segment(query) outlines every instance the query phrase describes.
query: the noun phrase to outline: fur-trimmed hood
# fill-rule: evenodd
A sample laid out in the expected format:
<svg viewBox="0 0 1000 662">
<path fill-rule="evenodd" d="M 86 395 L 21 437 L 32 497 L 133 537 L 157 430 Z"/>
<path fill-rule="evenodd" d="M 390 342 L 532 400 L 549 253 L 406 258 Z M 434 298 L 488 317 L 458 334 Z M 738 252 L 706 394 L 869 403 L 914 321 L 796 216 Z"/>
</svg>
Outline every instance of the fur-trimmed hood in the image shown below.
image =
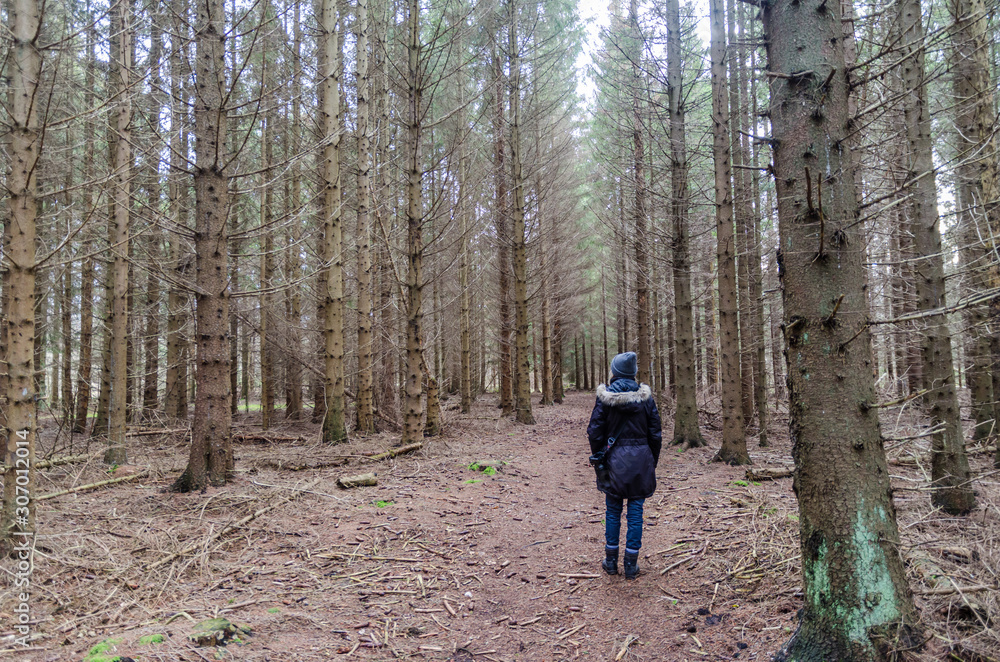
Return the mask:
<svg viewBox="0 0 1000 662">
<path fill-rule="evenodd" d="M 605 405 L 613 407 L 620 407 L 637 404 L 641 403 L 652 398 L 651 388 L 645 384 L 640 384 L 638 391 L 630 391 L 614 392 L 609 390 L 605 384 L 600 384 L 597 388 L 596 393 L 598 401 Z"/>
</svg>

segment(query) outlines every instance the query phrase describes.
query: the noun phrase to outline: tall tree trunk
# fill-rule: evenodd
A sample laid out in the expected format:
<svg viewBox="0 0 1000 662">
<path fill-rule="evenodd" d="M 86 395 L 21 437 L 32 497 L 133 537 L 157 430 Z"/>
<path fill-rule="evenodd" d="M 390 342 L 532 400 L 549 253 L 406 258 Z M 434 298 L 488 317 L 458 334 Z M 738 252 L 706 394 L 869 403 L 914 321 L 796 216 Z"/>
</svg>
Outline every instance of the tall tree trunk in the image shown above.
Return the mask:
<svg viewBox="0 0 1000 662">
<path fill-rule="evenodd" d="M 195 75 L 196 94 L 194 108 L 196 136 L 194 178 L 196 201 L 195 216 L 196 292 L 197 384 L 190 456 L 186 470 L 173 485 L 174 490 L 184 492 L 203 489 L 208 484 L 216 486 L 224 485 L 232 468 L 228 327 L 229 320 L 228 251 L 229 180 L 223 169 L 226 162 L 227 111 L 224 105 L 227 95 L 225 68 L 225 8 L 222 0 L 207 0 L 197 5 Z"/>
<path fill-rule="evenodd" d="M 552 353 L 553 369 L 553 402 L 556 404 L 562 404 L 564 397 L 563 372 L 563 356 L 562 352 L 564 340 L 562 330 L 562 325 L 557 306 L 557 311 L 553 323 L 552 341 L 553 343 Z"/>
<path fill-rule="evenodd" d="M 143 402 L 142 407 L 144 420 L 151 420 L 155 415 L 158 408 L 159 342 L 160 300 L 159 278 L 151 272 L 147 276 L 147 303 L 144 352 L 145 375 L 143 391 Z"/>
<path fill-rule="evenodd" d="M 672 245 L 673 258 L 672 273 L 674 292 L 675 347 L 675 387 L 676 401 L 673 444 L 685 444 L 688 448 L 707 445 L 699 429 L 696 395 L 697 391 L 691 285 L 691 274 L 688 237 L 688 220 L 689 198 L 685 135 L 685 114 L 682 71 L 679 0 L 667 0 L 668 44 L 668 96 L 670 120 L 671 178 L 671 212 L 673 228 Z"/>
<path fill-rule="evenodd" d="M 39 97 L 43 56 L 38 44 L 41 37 L 42 8 L 36 0 L 11 0 L 7 25 L 15 41 L 8 55 L 12 59 L 8 65 L 10 113 L 9 118 L 10 163 L 6 181 L 8 218 L 4 224 L 4 290 L 6 326 L 6 402 L 4 419 L 6 442 L 3 506 L 0 516 L 0 540 L 7 548 L 32 546 L 35 527 L 35 499 L 18 500 L 23 493 L 34 494 L 34 465 L 37 428 L 37 408 L 33 369 L 35 329 L 35 248 L 37 201 L 37 167 L 42 145 L 43 128 L 38 118 L 38 109 L 43 106 Z"/>
<path fill-rule="evenodd" d="M 958 141 L 960 208 L 959 221 L 962 228 L 963 260 L 972 294 L 986 291 L 991 285 L 998 286 L 996 258 L 990 259 L 1000 222 L 1000 183 L 998 175 L 995 99 L 996 84 L 990 72 L 988 18 L 983 0 L 950 0 L 949 8 L 954 24 L 952 35 L 952 52 L 954 72 L 953 87 L 956 102 L 956 120 Z M 981 440 L 993 436 L 1000 439 L 1000 390 L 992 377 L 1000 374 L 1000 366 L 990 366 L 995 361 L 1000 362 L 1000 356 L 992 356 L 991 342 L 998 342 L 995 327 L 989 326 L 989 304 L 971 307 L 966 317 L 972 356 L 968 371 L 975 424 L 974 439 Z M 1000 442 L 996 459 L 1000 463 Z"/>
<path fill-rule="evenodd" d="M 650 345 L 649 277 L 647 224 L 646 213 L 645 151 L 643 143 L 643 127 L 639 94 L 645 88 L 641 68 L 643 37 L 640 29 L 638 15 L 638 0 L 630 0 L 629 11 L 629 22 L 631 49 L 630 57 L 632 72 L 631 100 L 632 106 L 631 128 L 633 148 L 632 169 L 634 192 L 633 220 L 635 229 L 634 240 L 637 314 L 638 368 L 637 381 L 651 381 L 650 369 L 652 364 Z"/>
<path fill-rule="evenodd" d="M 61 325 L 61 302 L 59 296 L 52 296 L 52 312 L 51 333 L 45 333 L 48 342 L 43 343 L 43 357 L 42 370 L 50 369 L 48 400 L 48 406 L 51 411 L 57 411 L 61 408 L 60 399 L 60 387 L 59 372 L 60 358 L 58 337 L 54 330 Z M 61 288 L 61 280 L 57 274 L 53 274 L 53 287 L 48 291 L 55 295 Z M 51 361 L 49 357 L 46 345 L 51 345 Z"/>
<path fill-rule="evenodd" d="M 907 154 L 908 180 L 913 183 L 911 192 L 915 215 L 912 227 L 917 260 L 914 264 L 919 310 L 930 311 L 945 307 L 944 263 L 938 221 L 937 194 L 932 152 L 932 141 L 925 75 L 923 19 L 919 0 L 898 0 L 898 19 L 904 59 L 902 63 L 903 100 L 908 150 Z M 966 513 L 976 506 L 970 479 L 970 470 L 965 450 L 955 379 L 951 337 L 946 314 L 936 314 L 924 319 L 921 348 L 925 385 L 931 390 L 924 399 L 930 406 L 931 425 L 944 430 L 932 436 L 932 503 L 952 514 Z"/>
<path fill-rule="evenodd" d="M 471 206 L 468 199 L 470 193 L 467 187 L 468 169 L 468 156 L 465 140 L 460 138 L 458 211 L 461 239 L 459 273 L 460 303 L 460 376 L 461 411 L 464 415 L 470 413 L 473 400 L 473 385 L 471 339 L 471 298 L 469 281 L 471 268 L 469 210 Z M 459 72 L 460 106 L 465 109 L 465 84 L 464 67 Z M 460 113 L 460 132 L 465 130 L 465 115 L 464 110 Z"/>
<path fill-rule="evenodd" d="M 377 11 L 373 12 L 374 45 L 373 52 L 378 55 L 377 74 L 373 81 L 375 89 L 373 97 L 377 111 L 373 114 L 377 121 L 374 156 L 376 165 L 375 204 L 373 208 L 374 225 L 380 233 L 395 211 L 394 202 L 398 197 L 390 194 L 389 173 L 391 159 L 388 147 L 390 132 L 389 72 L 388 7 L 387 3 L 377 3 Z M 377 311 L 378 353 L 375 409 L 392 421 L 398 414 L 397 397 L 400 391 L 397 385 L 396 370 L 398 353 L 390 331 L 395 327 L 393 302 L 396 277 L 391 267 L 389 248 L 387 241 L 378 242 L 376 265 L 378 300 Z"/>
<path fill-rule="evenodd" d="M 736 264 L 729 137 L 729 100 L 725 80 L 725 32 L 721 0 L 711 0 L 710 7 L 711 33 L 711 71 L 713 98 L 713 148 L 715 175 L 715 194 L 721 362 L 721 392 L 723 425 L 722 446 L 713 460 L 735 465 L 750 464 L 750 459 L 746 447 L 741 397 L 739 328 L 737 316 Z"/>
<path fill-rule="evenodd" d="M 769 446 L 768 434 L 767 383 L 765 363 L 766 348 L 763 300 L 763 277 L 761 265 L 761 218 L 759 152 L 758 146 L 751 143 L 744 133 L 740 135 L 745 144 L 744 153 L 752 149 L 750 187 L 751 203 L 749 207 L 751 214 L 746 230 L 749 234 L 747 261 L 748 287 L 747 285 L 751 332 L 755 339 L 753 346 L 753 377 L 754 399 L 758 424 L 758 443 L 761 448 Z M 758 116 L 756 80 L 752 73 L 756 70 L 756 49 L 752 49 L 750 55 L 749 77 L 751 78 L 749 98 L 745 103 L 746 110 L 740 114 L 742 118 L 753 118 Z M 745 3 L 739 2 L 740 26 L 746 24 L 748 9 Z M 756 21 L 751 21 L 750 41 L 756 40 Z M 740 52 L 744 52 L 746 39 L 741 26 L 740 39 Z M 741 98 L 746 97 L 746 75 L 741 80 Z M 747 131 L 754 124 L 751 119 L 743 129 Z"/>
<path fill-rule="evenodd" d="M 274 200 L 273 183 L 269 181 L 273 159 L 273 144 L 278 135 L 275 129 L 275 113 L 269 109 L 264 114 L 261 126 L 261 144 L 260 211 L 259 222 L 264 241 L 260 264 L 261 292 L 259 299 L 261 394 L 261 429 L 268 430 L 274 423 L 277 382 L 277 344 L 273 337 L 275 324 L 278 318 L 275 311 L 277 304 L 275 294 L 275 231 L 271 226 L 274 215 Z M 260 47 L 262 62 L 260 76 L 261 90 L 274 89 L 275 78 L 274 71 L 275 65 L 269 57 L 270 43 L 266 37 Z"/>
<path fill-rule="evenodd" d="M 516 370 L 515 375 L 515 421 L 524 424 L 534 424 L 530 393 L 530 364 L 528 348 L 527 271 L 524 201 L 524 182 L 522 172 L 520 125 L 521 69 L 517 36 L 517 19 L 515 1 L 509 0 L 510 23 L 508 30 L 508 38 L 510 82 L 509 90 L 511 162 L 511 174 L 513 199 L 512 212 L 513 269 L 514 275 Z"/>
<path fill-rule="evenodd" d="M 142 406 L 142 416 L 144 420 L 152 420 L 158 408 L 159 349 L 160 303 L 160 277 L 151 270 L 146 275 L 146 312 L 144 339 L 144 376 Z M 151 42 L 148 59 L 151 92 L 147 96 L 147 111 L 151 129 L 158 133 L 160 116 L 163 105 L 162 93 L 163 85 L 160 72 L 162 51 L 162 38 L 161 23 L 163 15 L 158 11 L 153 14 L 150 28 Z M 148 204 L 158 213 L 160 209 L 159 153 L 146 154 L 143 181 Z M 160 242 L 157 234 L 151 234 L 147 242 L 149 252 L 156 260 L 160 255 Z"/>
<path fill-rule="evenodd" d="M 719 386 L 719 353 L 720 347 L 718 330 L 716 322 L 716 306 L 715 297 L 718 289 L 713 286 L 711 272 L 702 274 L 703 285 L 698 289 L 703 293 L 704 301 L 704 317 L 702 331 L 695 333 L 697 337 L 703 338 L 704 352 L 704 362 L 703 369 L 705 377 L 705 383 L 711 392 L 716 393 Z"/>
<path fill-rule="evenodd" d="M 746 129 L 743 100 L 745 94 L 744 47 L 738 43 L 736 29 L 736 1 L 726 0 L 727 47 L 726 54 L 728 69 L 730 121 L 728 126 L 731 149 L 731 164 L 736 166 L 731 172 L 733 183 L 733 214 L 737 231 L 735 235 L 736 287 L 738 312 L 740 380 L 740 401 L 744 425 L 749 427 L 754 415 L 754 397 L 752 364 L 753 348 L 753 335 L 750 310 L 751 302 L 750 296 L 749 255 L 752 238 L 752 220 L 749 208 L 750 202 L 745 167 L 747 163 L 746 141 L 741 131 Z"/>
<path fill-rule="evenodd" d="M 187 148 L 187 134 L 182 127 L 185 111 L 185 100 L 182 96 L 182 82 L 184 75 L 182 69 L 185 34 L 182 30 L 187 12 L 185 0 L 174 0 L 172 4 L 173 21 L 169 35 L 170 94 L 171 98 L 170 174 L 168 182 L 168 213 L 171 221 L 178 229 L 168 234 L 168 264 L 173 276 L 167 296 L 167 332 L 166 371 L 164 401 L 166 416 L 176 419 L 186 418 L 186 378 L 182 380 L 181 376 L 186 374 L 186 367 L 181 363 L 184 359 L 183 345 L 185 341 L 182 330 L 185 324 L 186 293 L 181 289 L 179 282 L 185 275 L 182 260 L 182 245 L 180 231 L 186 227 L 186 218 L 182 202 L 186 186 L 182 178 L 183 156 Z"/>
<path fill-rule="evenodd" d="M 302 288 L 296 285 L 289 289 L 288 294 L 290 310 L 287 342 L 289 349 L 286 353 L 286 418 L 294 420 L 301 418 L 303 406 L 303 371 L 300 363 L 302 350 Z M 301 85 L 302 70 L 301 59 L 302 32 L 301 3 L 288 0 L 286 6 L 293 3 L 292 23 L 293 38 L 292 51 L 292 77 L 289 85 L 291 100 L 291 119 L 290 136 L 285 142 L 284 149 L 296 155 L 301 151 L 302 122 L 301 117 L 301 95 L 297 91 Z M 289 281 L 295 282 L 302 278 L 303 266 L 301 256 L 302 223 L 299 219 L 299 212 L 302 207 L 302 166 L 296 158 L 291 162 L 286 205 L 292 217 L 289 233 L 289 250 L 285 253 Z"/>
<path fill-rule="evenodd" d="M 86 432 L 91 393 L 93 330 L 93 299 L 94 265 L 93 257 L 88 255 L 84 260 L 81 273 L 80 300 L 80 324 L 78 373 L 78 381 L 76 395 L 76 409 L 72 431 L 80 435 Z M 88 210 L 92 210 L 95 203 L 93 196 L 89 192 L 86 196 Z M 88 181 L 92 180 L 92 168 L 86 168 Z M 92 164 L 92 155 L 85 159 Z"/>
<path fill-rule="evenodd" d="M 276 318 L 274 314 L 275 299 L 274 294 L 274 233 L 271 227 L 273 196 L 267 174 L 273 160 L 272 144 L 274 115 L 269 111 L 265 116 L 261 129 L 262 166 L 260 216 L 260 226 L 264 235 L 264 243 L 261 259 L 261 293 L 259 298 L 261 389 L 261 426 L 263 430 L 269 429 L 273 423 L 275 403 L 276 377 L 275 361 L 276 353 L 274 340 L 271 336 Z M 266 85 L 262 77 L 262 86 Z"/>
<path fill-rule="evenodd" d="M 113 305 L 113 283 L 111 266 L 105 260 L 102 276 L 104 288 L 103 307 L 103 331 L 101 351 L 101 362 L 100 385 L 97 405 L 93 424 L 91 428 L 91 437 L 105 437 L 107 433 L 111 385 L 110 357 L 111 353 L 111 321 Z M 113 208 L 109 205 L 108 216 L 109 220 L 113 215 Z"/>
<path fill-rule="evenodd" d="M 358 381 L 356 402 L 357 414 L 357 429 L 364 434 L 374 432 L 373 394 L 373 346 L 372 321 L 373 307 L 371 293 L 371 256 L 369 212 L 370 204 L 370 173 L 371 155 L 370 132 L 370 91 L 368 39 L 369 26 L 368 15 L 368 0 L 358 0 L 355 23 L 357 58 L 356 56 L 358 163 L 357 186 L 357 240 L 358 318 Z"/>
<path fill-rule="evenodd" d="M 342 237 L 341 134 L 342 122 L 340 92 L 340 80 L 342 61 L 339 33 L 341 28 L 336 0 L 322 0 L 320 49 L 321 105 L 322 132 L 325 139 L 322 178 L 324 187 L 323 204 L 324 233 L 323 254 L 325 276 L 322 288 L 323 293 L 325 362 L 325 410 L 322 438 L 326 443 L 340 443 L 347 439 L 345 418 L 344 379 L 344 322 Z"/>
<path fill-rule="evenodd" d="M 186 227 L 186 215 L 183 208 L 186 186 L 182 181 L 179 172 L 183 162 L 182 151 L 187 144 L 187 134 L 180 127 L 184 113 L 181 95 L 181 45 L 183 37 L 180 33 L 183 0 L 174 3 L 177 16 L 170 38 L 170 95 L 171 99 L 170 132 L 170 160 L 171 172 L 168 188 L 168 215 L 178 230 L 169 234 L 167 251 L 169 251 L 168 263 L 173 276 L 167 296 L 167 372 L 163 396 L 166 416 L 176 419 L 187 419 L 187 369 L 184 348 L 185 340 L 183 330 L 185 326 L 187 295 L 177 282 L 188 275 L 183 260 L 180 230 Z"/>
<path fill-rule="evenodd" d="M 110 358 L 111 387 L 108 414 L 107 449 L 103 458 L 106 464 L 126 464 L 125 434 L 127 421 L 128 362 L 128 319 L 130 219 L 130 181 L 132 173 L 131 136 L 131 95 L 130 82 L 132 66 L 132 19 L 131 0 L 119 0 L 111 10 L 112 26 L 112 57 L 110 65 L 110 86 L 115 94 L 115 110 L 113 114 L 113 125 L 108 131 L 114 135 L 112 178 L 113 215 L 110 221 L 113 262 L 113 279 Z"/>
<path fill-rule="evenodd" d="M 418 0 L 408 0 L 407 97 L 407 165 L 406 215 L 407 223 L 407 251 L 408 265 L 406 283 L 407 287 L 406 314 L 406 365 L 403 412 L 404 416 L 402 444 L 419 441 L 422 431 L 421 421 L 422 373 L 423 360 L 422 343 L 423 228 L 421 141 L 422 137 L 422 84 L 420 54 L 420 5 Z"/>
<path fill-rule="evenodd" d="M 86 432 L 92 387 L 93 311 L 94 258 L 88 251 L 81 268 L 80 301 L 80 323 L 78 377 L 73 433 L 82 434 Z M 84 105 L 88 108 L 93 107 L 96 83 L 96 25 L 92 22 L 86 31 L 87 39 L 87 58 L 85 78 Z M 84 176 L 86 181 L 92 181 L 96 178 L 94 152 L 93 148 L 84 151 Z M 85 213 L 95 218 L 98 200 L 92 187 L 88 186 L 83 193 L 85 204 Z M 84 126 L 84 139 L 87 144 L 94 145 L 96 137 L 96 123 L 91 119 L 87 119 Z M 90 21 L 90 13 L 88 4 L 88 21 Z"/>
<path fill-rule="evenodd" d="M 888 651 L 918 643 L 917 617 L 899 550 L 899 536 L 876 409 L 870 407 L 875 398 L 870 339 L 865 327 L 868 314 L 863 271 L 865 239 L 856 219 L 858 213 L 850 151 L 839 149 L 849 131 L 848 78 L 844 63 L 839 4 L 816 0 L 777 0 L 763 8 L 771 86 L 771 119 L 779 219 L 787 361 L 795 464 L 794 487 L 798 500 L 805 604 L 798 629 L 774 659 L 808 662 L 833 659 L 863 662 L 888 659 Z M 821 217 L 827 244 L 820 250 Z M 818 194 L 822 180 L 822 204 Z"/>
<path fill-rule="evenodd" d="M 499 340 L 499 362 L 498 369 L 501 413 L 505 416 L 514 412 L 513 378 L 511 371 L 511 342 L 512 322 L 510 316 L 510 238 L 508 215 L 507 173 L 505 167 L 505 149 L 504 142 L 505 108 L 503 94 L 503 67 L 498 53 L 493 51 L 495 84 L 495 112 L 493 120 L 494 138 L 494 168 L 495 186 L 494 221 L 496 230 L 500 317 Z"/>
<path fill-rule="evenodd" d="M 72 349 L 72 265 L 66 265 L 63 274 L 60 298 L 62 354 L 61 369 L 61 403 L 63 424 L 70 428 L 73 424 L 74 402 L 73 398 Z"/>
</svg>

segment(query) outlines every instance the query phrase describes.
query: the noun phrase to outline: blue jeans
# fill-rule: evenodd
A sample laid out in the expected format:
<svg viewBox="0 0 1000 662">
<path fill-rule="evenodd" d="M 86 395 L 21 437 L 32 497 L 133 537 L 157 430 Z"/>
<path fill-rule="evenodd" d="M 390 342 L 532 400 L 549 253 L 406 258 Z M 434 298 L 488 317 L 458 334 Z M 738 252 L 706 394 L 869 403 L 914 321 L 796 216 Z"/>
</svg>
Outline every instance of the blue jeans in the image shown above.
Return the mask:
<svg viewBox="0 0 1000 662">
<path fill-rule="evenodd" d="M 627 515 L 626 552 L 638 552 L 641 547 L 644 498 L 639 498 L 628 499 Z M 624 501 L 606 494 L 606 544 L 608 549 L 617 549 L 619 545 L 619 539 Z"/>
</svg>

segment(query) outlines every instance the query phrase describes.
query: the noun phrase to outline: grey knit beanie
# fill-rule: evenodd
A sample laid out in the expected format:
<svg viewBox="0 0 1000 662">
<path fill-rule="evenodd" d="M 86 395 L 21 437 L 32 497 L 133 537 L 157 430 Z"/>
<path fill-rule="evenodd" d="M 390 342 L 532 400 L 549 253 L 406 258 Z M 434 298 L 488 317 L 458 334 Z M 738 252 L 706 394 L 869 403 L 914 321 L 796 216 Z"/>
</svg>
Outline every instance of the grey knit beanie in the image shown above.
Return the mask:
<svg viewBox="0 0 1000 662">
<path fill-rule="evenodd" d="M 633 352 L 626 352 L 615 356 L 612 360 L 611 365 L 611 369 L 612 375 L 616 377 L 633 379 L 637 374 L 637 355 Z"/>
</svg>

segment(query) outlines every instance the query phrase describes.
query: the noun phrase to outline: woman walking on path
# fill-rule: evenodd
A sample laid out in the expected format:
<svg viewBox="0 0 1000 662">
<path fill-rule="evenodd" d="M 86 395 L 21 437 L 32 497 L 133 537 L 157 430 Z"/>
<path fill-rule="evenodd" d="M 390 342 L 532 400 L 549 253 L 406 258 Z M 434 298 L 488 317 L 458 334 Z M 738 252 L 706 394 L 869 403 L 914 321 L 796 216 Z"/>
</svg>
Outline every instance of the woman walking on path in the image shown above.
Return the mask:
<svg viewBox="0 0 1000 662">
<path fill-rule="evenodd" d="M 635 579 L 638 574 L 638 555 L 641 545 L 644 500 L 655 492 L 655 469 L 661 449 L 661 420 L 649 386 L 635 382 L 637 371 L 637 356 L 633 351 L 615 355 L 611 363 L 611 377 L 609 385 L 600 384 L 597 389 L 597 398 L 587 430 L 592 454 L 596 454 L 606 447 L 609 436 L 616 439 L 607 452 L 605 461 L 610 471 L 610 479 L 606 483 L 598 482 L 598 488 L 606 494 L 606 557 L 601 566 L 610 575 L 617 574 L 620 531 L 624 500 L 628 500 L 626 545 L 623 566 L 625 579 Z"/>
</svg>

